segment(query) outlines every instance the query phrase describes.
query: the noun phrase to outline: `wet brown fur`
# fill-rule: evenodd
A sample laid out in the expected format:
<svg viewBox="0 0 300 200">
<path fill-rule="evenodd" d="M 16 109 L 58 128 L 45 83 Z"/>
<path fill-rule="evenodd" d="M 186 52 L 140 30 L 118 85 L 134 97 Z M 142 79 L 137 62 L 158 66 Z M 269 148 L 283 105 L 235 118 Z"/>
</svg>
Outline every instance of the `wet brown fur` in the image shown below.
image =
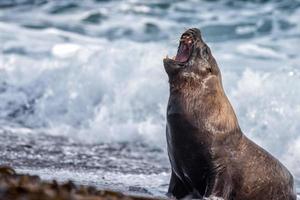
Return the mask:
<svg viewBox="0 0 300 200">
<path fill-rule="evenodd" d="M 170 96 L 167 111 L 167 139 L 169 156 L 172 168 L 172 174 L 168 194 L 177 198 L 182 198 L 188 195 L 195 198 L 215 196 L 221 197 L 227 200 L 295 200 L 296 198 L 293 187 L 293 177 L 285 167 L 276 159 L 263 149 L 247 138 L 242 132 L 233 109 L 224 92 L 219 68 L 209 49 L 202 39 L 198 29 L 189 29 L 186 33 L 193 36 L 195 41 L 193 53 L 187 63 L 183 65 L 169 59 L 164 60 L 165 68 L 169 76 L 170 88 Z M 202 53 L 204 47 L 207 53 Z"/>
</svg>

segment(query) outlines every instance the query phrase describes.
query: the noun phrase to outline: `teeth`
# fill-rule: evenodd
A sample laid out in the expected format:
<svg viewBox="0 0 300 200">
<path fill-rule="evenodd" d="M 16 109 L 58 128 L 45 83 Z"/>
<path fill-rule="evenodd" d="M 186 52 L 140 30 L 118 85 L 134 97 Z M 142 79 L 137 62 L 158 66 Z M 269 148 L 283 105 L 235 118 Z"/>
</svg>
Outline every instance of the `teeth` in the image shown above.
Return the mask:
<svg viewBox="0 0 300 200">
<path fill-rule="evenodd" d="M 169 59 L 169 57 L 170 56 L 166 55 L 165 59 Z M 172 58 L 171 59 L 175 60 L 175 56 Z"/>
<path fill-rule="evenodd" d="M 192 41 L 191 37 L 188 37 L 180 39 L 180 42 L 182 42 L 190 44 L 192 43 Z"/>
</svg>

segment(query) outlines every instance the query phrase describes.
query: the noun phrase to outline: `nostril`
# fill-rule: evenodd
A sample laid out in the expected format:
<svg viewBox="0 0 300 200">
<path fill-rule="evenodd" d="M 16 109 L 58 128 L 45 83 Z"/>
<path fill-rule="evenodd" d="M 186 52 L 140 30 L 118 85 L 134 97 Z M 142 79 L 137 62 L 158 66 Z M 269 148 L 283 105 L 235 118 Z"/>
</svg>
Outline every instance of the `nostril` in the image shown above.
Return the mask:
<svg viewBox="0 0 300 200">
<path fill-rule="evenodd" d="M 180 40 L 181 41 L 188 42 L 194 40 L 194 38 L 195 38 L 193 34 L 188 32 L 185 32 L 182 36 Z"/>
<path fill-rule="evenodd" d="M 201 38 L 201 33 L 199 29 L 195 28 L 190 28 L 192 29 L 188 29 L 183 35 L 186 35 L 192 38 L 194 39 L 192 40 L 196 40 L 197 38 Z"/>
<path fill-rule="evenodd" d="M 184 44 L 188 44 L 189 45 L 193 43 L 194 39 L 192 36 L 186 36 L 188 35 L 184 36 L 180 39 L 180 43 L 181 42 Z"/>
</svg>

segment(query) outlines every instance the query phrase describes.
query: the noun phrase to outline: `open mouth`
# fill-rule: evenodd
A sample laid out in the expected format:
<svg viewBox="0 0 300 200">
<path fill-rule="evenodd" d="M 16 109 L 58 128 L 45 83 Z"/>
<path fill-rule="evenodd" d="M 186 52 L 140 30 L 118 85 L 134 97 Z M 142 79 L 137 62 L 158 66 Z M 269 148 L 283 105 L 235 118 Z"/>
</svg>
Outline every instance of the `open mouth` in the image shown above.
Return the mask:
<svg viewBox="0 0 300 200">
<path fill-rule="evenodd" d="M 183 63 L 188 61 L 192 51 L 193 43 L 193 37 L 191 35 L 183 34 L 180 40 L 180 43 L 178 49 L 177 54 L 174 60 L 178 62 L 179 62 Z"/>
</svg>

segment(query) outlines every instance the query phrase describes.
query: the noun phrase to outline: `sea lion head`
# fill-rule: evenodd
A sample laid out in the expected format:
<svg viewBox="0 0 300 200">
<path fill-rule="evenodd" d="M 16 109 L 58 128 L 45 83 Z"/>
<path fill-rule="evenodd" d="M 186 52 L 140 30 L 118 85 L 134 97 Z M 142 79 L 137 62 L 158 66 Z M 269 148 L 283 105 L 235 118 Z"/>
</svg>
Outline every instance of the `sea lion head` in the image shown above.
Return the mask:
<svg viewBox="0 0 300 200">
<path fill-rule="evenodd" d="M 164 66 L 169 78 L 170 88 L 170 94 L 168 110 L 168 114 L 181 113 L 192 122 L 196 126 L 204 128 L 207 132 L 216 133 L 228 133 L 240 129 L 233 109 L 224 91 L 222 84 L 221 73 L 208 45 L 203 41 L 200 30 L 195 28 L 187 30 L 181 35 L 177 52 L 177 54 L 173 59 L 167 58 L 163 59 Z"/>
<path fill-rule="evenodd" d="M 196 28 L 191 28 L 184 32 L 180 38 L 179 45 L 176 56 L 172 59 L 167 57 L 163 59 L 165 69 L 169 77 L 170 83 L 174 84 L 182 82 L 186 80 L 197 82 L 199 83 L 203 81 L 214 77 L 220 81 L 221 79 L 220 71 L 208 45 L 203 41 L 200 30 Z"/>
</svg>

